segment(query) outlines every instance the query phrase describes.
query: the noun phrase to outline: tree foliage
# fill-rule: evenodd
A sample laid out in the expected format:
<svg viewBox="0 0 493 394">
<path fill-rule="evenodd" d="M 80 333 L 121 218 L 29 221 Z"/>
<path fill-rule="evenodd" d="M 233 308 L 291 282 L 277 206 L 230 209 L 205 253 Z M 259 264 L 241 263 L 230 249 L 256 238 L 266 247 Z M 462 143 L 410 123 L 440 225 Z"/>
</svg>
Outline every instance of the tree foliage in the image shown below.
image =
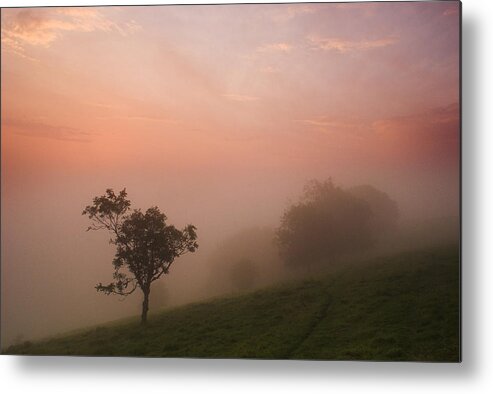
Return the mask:
<svg viewBox="0 0 493 394">
<path fill-rule="evenodd" d="M 151 284 L 162 276 L 168 273 L 171 266 L 178 256 L 194 251 L 198 248 L 196 229 L 193 225 L 186 226 L 183 230 L 179 230 L 172 225 L 166 225 L 167 217 L 156 207 L 152 207 L 143 212 L 139 209 L 130 210 L 131 203 L 127 198 L 127 193 L 125 188 L 116 195 L 112 189 L 107 189 L 105 194 L 94 198 L 92 205 L 88 205 L 81 214 L 88 216 L 91 221 L 91 225 L 87 230 L 108 230 L 111 234 L 110 242 L 116 246 L 116 252 L 113 261 L 114 273 L 112 282 L 106 285 L 98 284 L 95 289 L 108 295 L 115 294 L 125 296 L 133 293 L 138 287 L 143 293 L 144 299 L 142 307 L 142 323 L 146 323 L 151 288 Z"/>
<path fill-rule="evenodd" d="M 374 233 L 378 236 L 384 235 L 396 229 L 399 216 L 399 211 L 397 203 L 389 197 L 387 193 L 381 191 L 370 185 L 360 185 L 348 189 L 348 192 L 352 195 L 365 201 L 372 211 L 371 220 L 371 226 Z"/>
<path fill-rule="evenodd" d="M 277 238 L 281 257 L 288 266 L 304 266 L 329 262 L 332 258 L 348 252 L 364 250 L 371 246 L 374 240 L 371 225 L 372 212 L 370 207 L 365 201 L 334 185 L 330 179 L 323 182 L 311 181 L 305 187 L 302 199 L 287 209 L 281 219 L 281 223 L 277 233 Z"/>
</svg>

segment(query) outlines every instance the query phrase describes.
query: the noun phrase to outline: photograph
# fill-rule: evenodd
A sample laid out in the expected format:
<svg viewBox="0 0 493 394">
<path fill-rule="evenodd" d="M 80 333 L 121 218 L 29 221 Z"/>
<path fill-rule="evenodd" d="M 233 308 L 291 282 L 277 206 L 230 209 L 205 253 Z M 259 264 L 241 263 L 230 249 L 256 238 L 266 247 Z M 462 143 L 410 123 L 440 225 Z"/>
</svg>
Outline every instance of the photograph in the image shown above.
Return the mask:
<svg viewBox="0 0 493 394">
<path fill-rule="evenodd" d="M 1 7 L 1 355 L 281 360 L 358 361 L 460 363 L 462 359 L 461 300 L 461 198 L 461 51 L 462 3 L 451 1 L 415 1 L 292 3 Z"/>
</svg>

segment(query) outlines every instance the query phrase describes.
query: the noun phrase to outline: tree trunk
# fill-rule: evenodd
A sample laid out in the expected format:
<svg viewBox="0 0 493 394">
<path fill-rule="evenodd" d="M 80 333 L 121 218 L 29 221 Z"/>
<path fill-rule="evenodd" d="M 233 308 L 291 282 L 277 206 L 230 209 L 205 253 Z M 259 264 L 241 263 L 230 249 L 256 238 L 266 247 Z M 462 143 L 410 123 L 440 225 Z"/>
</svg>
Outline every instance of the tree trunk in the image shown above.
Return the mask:
<svg viewBox="0 0 493 394">
<path fill-rule="evenodd" d="M 149 307 L 149 301 L 150 287 L 149 289 L 143 290 L 144 296 L 142 307 L 141 324 L 144 325 L 147 323 L 147 315 Z"/>
</svg>

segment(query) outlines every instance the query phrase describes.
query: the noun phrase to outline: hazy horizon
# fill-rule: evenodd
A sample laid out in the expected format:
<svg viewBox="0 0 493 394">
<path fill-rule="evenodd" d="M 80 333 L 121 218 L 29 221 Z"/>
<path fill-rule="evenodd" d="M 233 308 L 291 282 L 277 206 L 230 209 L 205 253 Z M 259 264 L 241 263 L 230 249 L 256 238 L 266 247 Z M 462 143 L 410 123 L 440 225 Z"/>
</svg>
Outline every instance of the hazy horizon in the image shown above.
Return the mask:
<svg viewBox="0 0 493 394">
<path fill-rule="evenodd" d="M 179 303 L 205 296 L 203 279 L 209 274 L 206 260 L 220 242 L 251 227 L 277 227 L 284 209 L 299 197 L 304 184 L 311 179 L 331 179 L 343 188 L 368 183 L 384 191 L 398 202 L 402 220 L 418 220 L 459 215 L 459 2 L 435 2 L 185 6 L 70 7 L 2 9 L 2 345 L 139 313 L 140 299 L 136 294 L 123 301 L 96 293 L 94 285 L 111 280 L 113 249 L 105 233 L 85 231 L 88 223 L 81 210 L 108 188 L 126 189 L 135 209 L 157 205 L 178 228 L 192 222 L 198 229 L 199 252 L 177 261 L 164 281 L 169 284 L 172 302 Z"/>
</svg>

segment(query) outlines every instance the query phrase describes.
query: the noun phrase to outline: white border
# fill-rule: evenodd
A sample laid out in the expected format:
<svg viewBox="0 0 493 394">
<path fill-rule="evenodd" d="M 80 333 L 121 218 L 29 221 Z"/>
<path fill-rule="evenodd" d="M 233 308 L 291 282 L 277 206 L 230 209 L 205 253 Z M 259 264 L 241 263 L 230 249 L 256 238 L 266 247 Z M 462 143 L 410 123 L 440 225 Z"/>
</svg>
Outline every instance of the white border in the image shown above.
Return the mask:
<svg viewBox="0 0 493 394">
<path fill-rule="evenodd" d="M 493 156 L 491 110 L 492 75 L 493 5 L 492 0 L 463 0 L 463 291 L 463 364 L 453 364 L 269 361 L 159 359 L 28 357 L 0 356 L 0 388 L 3 393 L 74 393 L 111 392 L 116 394 L 131 393 L 179 393 L 183 392 L 214 393 L 252 393 L 261 392 L 294 394 L 324 391 L 378 393 L 455 393 L 488 392 L 493 386 L 492 372 L 493 368 L 493 309 L 490 301 L 493 300 L 493 261 L 491 254 L 491 230 L 493 203 Z M 0 6 L 140 4 L 201 4 L 207 1 L 151 1 L 121 0 L 116 2 L 100 1 L 74 1 L 60 0 L 44 1 L 0 0 Z M 217 0 L 213 3 L 229 3 L 234 2 Z"/>
</svg>

